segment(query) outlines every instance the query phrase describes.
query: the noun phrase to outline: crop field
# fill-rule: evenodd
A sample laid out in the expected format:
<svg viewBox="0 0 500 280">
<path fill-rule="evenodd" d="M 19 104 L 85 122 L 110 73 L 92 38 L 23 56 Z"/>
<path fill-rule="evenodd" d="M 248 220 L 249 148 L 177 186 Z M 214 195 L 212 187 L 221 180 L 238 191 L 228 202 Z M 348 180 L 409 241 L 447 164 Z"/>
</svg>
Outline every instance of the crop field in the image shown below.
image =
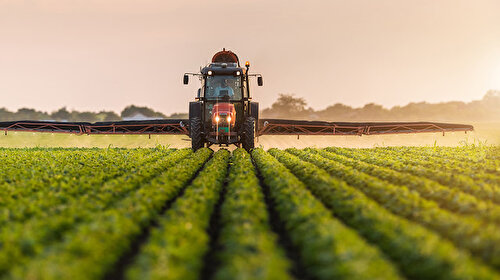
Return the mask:
<svg viewBox="0 0 500 280">
<path fill-rule="evenodd" d="M 0 149 L 0 279 L 333 279 L 500 279 L 500 146 L 470 145 L 459 147 L 393 147 L 362 149 L 340 148 L 270 149 L 266 151 L 260 148 L 248 153 L 242 149 L 213 151 L 205 147 L 195 152 L 190 149 L 153 148 L 131 149 L 90 149 L 72 148 Z"/>
</svg>

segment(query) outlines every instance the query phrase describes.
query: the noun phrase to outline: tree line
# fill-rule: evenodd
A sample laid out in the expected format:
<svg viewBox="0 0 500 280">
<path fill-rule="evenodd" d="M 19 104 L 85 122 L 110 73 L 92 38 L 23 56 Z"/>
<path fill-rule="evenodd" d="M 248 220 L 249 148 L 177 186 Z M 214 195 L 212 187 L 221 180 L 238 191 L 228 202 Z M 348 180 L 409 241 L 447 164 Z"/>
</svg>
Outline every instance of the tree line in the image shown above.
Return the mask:
<svg viewBox="0 0 500 280">
<path fill-rule="evenodd" d="M 73 110 L 69 111 L 66 107 L 61 108 L 58 110 L 50 113 L 28 108 L 22 108 L 14 112 L 10 111 L 5 108 L 0 108 L 0 121 L 29 120 L 41 120 L 60 121 L 83 122 L 115 121 L 123 120 L 128 118 L 132 118 L 138 115 L 145 118 L 150 119 L 186 118 L 188 118 L 187 113 L 176 113 L 169 115 L 164 114 L 147 107 L 143 107 L 131 105 L 123 109 L 120 114 L 118 114 L 112 111 L 102 111 L 98 112 L 82 111 Z"/>
<path fill-rule="evenodd" d="M 339 103 L 329 106 L 322 110 L 315 110 L 307 106 L 307 103 L 304 98 L 293 97 L 293 95 L 281 94 L 271 107 L 264 109 L 261 114 L 263 118 L 283 118 L 311 120 L 342 121 L 474 121 L 478 122 L 485 121 L 500 121 L 500 91 L 489 90 L 482 99 L 470 102 L 450 101 L 452 102 L 434 103 L 421 102 L 415 103 L 410 103 L 404 106 L 395 106 L 391 108 L 386 108 L 380 105 L 373 103 L 369 103 L 362 107 L 355 108 Z"/>
<path fill-rule="evenodd" d="M 411 103 L 404 106 L 395 106 L 389 109 L 374 103 L 369 103 L 362 107 L 355 108 L 339 103 L 329 106 L 322 110 L 315 110 L 307 105 L 306 99 L 288 94 L 280 94 L 277 100 L 268 108 L 262 110 L 260 115 L 264 118 L 279 118 L 313 120 L 340 121 L 500 121 L 500 91 L 489 90 L 481 100 L 466 102 L 455 101 L 439 103 L 429 103 L 425 102 Z M 123 109 L 120 114 L 110 111 L 104 111 L 96 112 L 69 110 L 65 107 L 50 113 L 28 108 L 22 108 L 14 112 L 0 107 L 0 121 L 27 120 L 79 121 L 86 122 L 109 121 L 118 121 L 137 116 L 150 119 L 188 119 L 188 113 L 177 113 L 166 115 L 150 108 L 131 105 Z"/>
</svg>

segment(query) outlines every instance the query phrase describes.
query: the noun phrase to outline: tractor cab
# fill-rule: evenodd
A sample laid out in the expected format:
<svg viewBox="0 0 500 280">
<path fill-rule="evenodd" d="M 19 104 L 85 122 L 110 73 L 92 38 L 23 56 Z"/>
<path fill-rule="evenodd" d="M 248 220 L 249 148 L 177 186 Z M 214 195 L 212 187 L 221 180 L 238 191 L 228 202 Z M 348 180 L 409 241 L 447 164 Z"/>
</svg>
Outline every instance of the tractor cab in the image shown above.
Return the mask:
<svg viewBox="0 0 500 280">
<path fill-rule="evenodd" d="M 214 55 L 211 63 L 201 69 L 200 73 L 187 73 L 184 77 L 184 84 L 188 83 L 190 75 L 198 76 L 201 82 L 201 86 L 198 92 L 197 101 L 190 103 L 190 132 L 194 149 L 201 147 L 206 143 L 210 146 L 212 144 L 226 145 L 233 144 L 240 146 L 240 144 L 247 148 L 253 148 L 254 132 L 251 133 L 251 142 L 248 136 L 250 129 L 246 127 L 251 121 L 252 131 L 255 131 L 255 125 L 258 118 L 258 103 L 251 102 L 249 87 L 249 78 L 248 71 L 250 66 L 248 62 L 242 68 L 236 54 L 230 51 L 224 49 Z M 258 84 L 262 86 L 262 77 L 256 73 L 258 80 Z M 201 140 L 197 140 L 198 122 Z M 193 136 L 193 131 L 197 134 Z M 192 123 L 194 120 L 194 127 Z"/>
</svg>

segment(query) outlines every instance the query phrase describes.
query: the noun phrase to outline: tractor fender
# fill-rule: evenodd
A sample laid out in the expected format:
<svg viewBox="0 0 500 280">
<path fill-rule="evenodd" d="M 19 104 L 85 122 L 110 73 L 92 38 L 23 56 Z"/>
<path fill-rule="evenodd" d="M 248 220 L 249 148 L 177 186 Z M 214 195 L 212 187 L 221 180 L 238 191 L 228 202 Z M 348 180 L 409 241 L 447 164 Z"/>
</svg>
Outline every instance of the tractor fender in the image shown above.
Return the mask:
<svg viewBox="0 0 500 280">
<path fill-rule="evenodd" d="M 202 113 L 202 109 L 201 102 L 196 102 L 196 101 L 194 102 L 190 102 L 189 105 L 189 119 L 196 118 L 196 117 L 201 119 Z"/>
</svg>

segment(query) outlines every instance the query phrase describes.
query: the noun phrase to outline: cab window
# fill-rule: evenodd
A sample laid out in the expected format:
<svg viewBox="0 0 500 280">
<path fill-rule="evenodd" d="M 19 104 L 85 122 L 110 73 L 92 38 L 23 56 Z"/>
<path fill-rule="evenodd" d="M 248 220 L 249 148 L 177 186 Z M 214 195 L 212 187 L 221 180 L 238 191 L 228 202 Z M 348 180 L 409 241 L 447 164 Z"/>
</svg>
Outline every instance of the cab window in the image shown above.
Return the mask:
<svg viewBox="0 0 500 280">
<path fill-rule="evenodd" d="M 229 98 L 231 100 L 242 100 L 242 88 L 241 77 L 227 76 L 209 76 L 206 78 L 205 97 L 206 99 L 213 100 L 225 99 Z"/>
</svg>

